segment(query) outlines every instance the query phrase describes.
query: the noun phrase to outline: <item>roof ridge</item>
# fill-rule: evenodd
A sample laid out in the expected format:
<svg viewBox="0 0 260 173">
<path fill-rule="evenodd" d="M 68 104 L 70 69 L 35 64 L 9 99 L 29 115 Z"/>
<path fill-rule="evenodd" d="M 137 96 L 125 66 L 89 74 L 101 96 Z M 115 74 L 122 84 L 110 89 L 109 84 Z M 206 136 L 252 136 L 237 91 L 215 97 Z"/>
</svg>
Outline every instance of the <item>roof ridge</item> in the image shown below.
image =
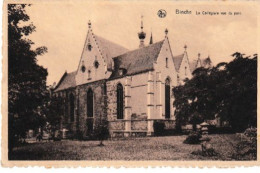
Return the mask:
<svg viewBox="0 0 260 173">
<path fill-rule="evenodd" d="M 99 38 L 99 36 L 98 36 L 92 32 L 91 31 L 92 37 L 93 38 L 99 52 L 103 60 L 104 64 L 107 64 L 107 62 L 104 56 L 100 46 L 98 43 L 97 38 Z"/>
<path fill-rule="evenodd" d="M 95 37 L 100 38 L 107 42 L 109 42 L 113 44 L 115 44 L 115 45 L 128 50 L 128 49 L 116 43 L 105 38 L 95 34 Z"/>
<path fill-rule="evenodd" d="M 115 57 L 112 57 L 112 59 L 120 57 L 129 53 L 130 53 L 143 49 L 153 46 L 156 44 L 158 44 L 162 42 L 163 44 L 164 40 L 165 39 L 162 40 L 152 44 L 150 44 L 147 46 L 140 48 L 139 48 L 132 50 L 129 51 Z"/>
</svg>

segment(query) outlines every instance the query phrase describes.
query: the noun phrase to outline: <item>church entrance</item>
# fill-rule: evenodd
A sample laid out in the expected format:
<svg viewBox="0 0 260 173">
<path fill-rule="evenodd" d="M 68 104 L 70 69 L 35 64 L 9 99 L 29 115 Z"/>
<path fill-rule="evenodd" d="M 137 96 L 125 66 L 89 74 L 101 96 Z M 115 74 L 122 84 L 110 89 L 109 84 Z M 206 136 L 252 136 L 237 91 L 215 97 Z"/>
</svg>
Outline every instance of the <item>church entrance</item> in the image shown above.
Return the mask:
<svg viewBox="0 0 260 173">
<path fill-rule="evenodd" d="M 90 88 L 87 92 L 87 121 L 86 119 L 87 123 L 86 121 L 87 131 L 87 135 L 90 135 L 93 131 L 93 118 L 94 108 L 93 110 L 94 106 L 94 97 L 92 89 Z"/>
<path fill-rule="evenodd" d="M 165 82 L 165 118 L 170 118 L 170 105 L 171 107 L 170 102 L 170 80 L 168 77 Z"/>
</svg>

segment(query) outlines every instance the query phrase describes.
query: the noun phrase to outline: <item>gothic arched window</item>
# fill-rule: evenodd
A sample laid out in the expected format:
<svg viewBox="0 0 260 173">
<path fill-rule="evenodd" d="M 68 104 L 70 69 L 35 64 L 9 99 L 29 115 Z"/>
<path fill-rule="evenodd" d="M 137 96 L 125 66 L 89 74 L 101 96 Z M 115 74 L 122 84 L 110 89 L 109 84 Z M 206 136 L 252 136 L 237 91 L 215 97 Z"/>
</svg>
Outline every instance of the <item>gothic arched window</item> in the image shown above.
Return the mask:
<svg viewBox="0 0 260 173">
<path fill-rule="evenodd" d="M 119 83 L 117 86 L 117 119 L 123 119 L 123 111 L 124 113 L 123 108 L 123 88 L 122 84 Z"/>
<path fill-rule="evenodd" d="M 74 96 L 71 92 L 70 97 L 70 102 L 69 100 L 70 106 L 70 121 L 73 122 L 74 122 L 74 111 L 75 107 L 74 102 Z"/>
<path fill-rule="evenodd" d="M 165 82 L 165 118 L 170 118 L 170 80 L 168 77 Z"/>
<path fill-rule="evenodd" d="M 93 96 L 93 92 L 91 88 L 90 88 L 87 93 L 87 117 L 93 117 L 93 100 L 94 102 Z"/>
</svg>

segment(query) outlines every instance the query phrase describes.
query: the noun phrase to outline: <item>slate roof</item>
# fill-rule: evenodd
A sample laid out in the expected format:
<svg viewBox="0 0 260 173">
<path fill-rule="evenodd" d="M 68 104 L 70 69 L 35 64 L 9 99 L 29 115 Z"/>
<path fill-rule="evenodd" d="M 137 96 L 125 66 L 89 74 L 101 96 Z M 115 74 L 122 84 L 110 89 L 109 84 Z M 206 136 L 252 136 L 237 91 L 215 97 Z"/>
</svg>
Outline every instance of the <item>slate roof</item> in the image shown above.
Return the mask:
<svg viewBox="0 0 260 173">
<path fill-rule="evenodd" d="M 190 62 L 190 69 L 192 73 L 195 69 L 196 69 L 198 64 L 198 60 L 192 60 L 194 61 Z"/>
<path fill-rule="evenodd" d="M 210 57 L 206 57 L 208 58 L 204 58 L 200 59 L 201 65 L 202 67 L 206 68 L 210 67 L 212 62 L 211 61 Z M 198 62 L 200 60 L 193 60 L 190 64 L 191 72 L 192 72 L 197 68 Z"/>
<path fill-rule="evenodd" d="M 72 88 L 76 86 L 75 76 L 77 72 L 78 71 L 76 71 L 69 73 L 65 72 L 63 76 L 62 77 L 54 90 L 55 92 L 67 89 Z"/>
<path fill-rule="evenodd" d="M 99 36 L 95 35 L 94 36 L 98 45 L 100 50 L 101 51 L 104 58 L 108 65 L 108 69 L 111 70 L 112 70 L 112 58 L 120 55 L 125 53 L 129 50 L 117 44 L 103 38 Z"/>
<path fill-rule="evenodd" d="M 178 70 L 179 72 L 179 69 L 181 65 L 182 60 L 184 56 L 184 54 L 180 54 L 182 55 L 174 56 L 173 57 L 173 61 L 177 72 Z"/>
<path fill-rule="evenodd" d="M 112 79 L 122 77 L 122 74 L 121 75 L 119 70 L 124 69 L 126 73 L 123 76 L 127 75 L 131 75 L 146 71 L 152 70 L 153 68 L 153 63 L 156 61 L 159 54 L 164 41 L 163 39 L 162 41 L 152 44 L 143 48 L 137 49 L 126 53 L 121 55 L 114 58 L 114 66 L 115 70 L 111 73 L 110 79 Z"/>
<path fill-rule="evenodd" d="M 202 59 L 202 66 L 206 68 L 207 68 L 211 66 L 212 66 L 212 62 L 209 56 L 206 58 Z"/>
</svg>

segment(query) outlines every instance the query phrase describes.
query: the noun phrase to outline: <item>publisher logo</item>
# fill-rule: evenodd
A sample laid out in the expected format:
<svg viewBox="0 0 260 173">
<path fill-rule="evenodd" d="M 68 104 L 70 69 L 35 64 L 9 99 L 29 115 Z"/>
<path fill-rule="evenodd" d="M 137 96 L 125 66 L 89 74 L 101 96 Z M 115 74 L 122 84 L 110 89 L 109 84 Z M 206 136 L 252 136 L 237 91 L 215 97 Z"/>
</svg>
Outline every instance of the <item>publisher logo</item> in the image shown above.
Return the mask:
<svg viewBox="0 0 260 173">
<path fill-rule="evenodd" d="M 164 9 L 160 9 L 157 14 L 159 16 L 157 17 L 164 18 L 165 18 L 167 14 L 167 13 Z"/>
</svg>

